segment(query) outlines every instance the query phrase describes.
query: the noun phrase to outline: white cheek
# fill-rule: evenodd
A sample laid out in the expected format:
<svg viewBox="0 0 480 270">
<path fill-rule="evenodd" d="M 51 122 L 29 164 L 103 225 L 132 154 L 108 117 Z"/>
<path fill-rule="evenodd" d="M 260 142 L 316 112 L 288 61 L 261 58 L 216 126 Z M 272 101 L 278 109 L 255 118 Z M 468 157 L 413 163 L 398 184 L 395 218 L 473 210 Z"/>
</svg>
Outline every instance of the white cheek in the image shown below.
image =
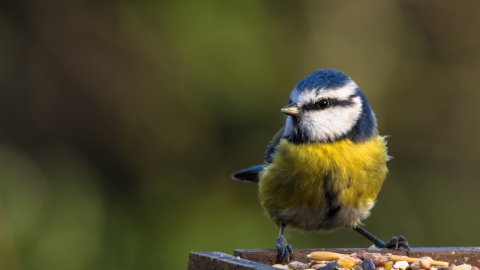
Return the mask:
<svg viewBox="0 0 480 270">
<path fill-rule="evenodd" d="M 300 124 L 302 129 L 306 131 L 306 133 L 311 140 L 320 141 L 332 140 L 349 132 L 353 128 L 361 114 L 361 106 L 360 97 L 353 98 L 354 103 L 352 106 L 346 107 L 333 107 L 326 110 L 318 111 L 312 111 L 305 113 Z"/>
</svg>

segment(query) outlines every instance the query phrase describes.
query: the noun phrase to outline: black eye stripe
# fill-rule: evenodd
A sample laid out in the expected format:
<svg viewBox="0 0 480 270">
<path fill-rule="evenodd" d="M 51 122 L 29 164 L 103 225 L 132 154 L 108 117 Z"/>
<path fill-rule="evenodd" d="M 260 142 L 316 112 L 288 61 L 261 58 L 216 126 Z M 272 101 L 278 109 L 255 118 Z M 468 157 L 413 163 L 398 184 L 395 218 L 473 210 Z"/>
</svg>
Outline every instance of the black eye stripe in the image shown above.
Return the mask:
<svg viewBox="0 0 480 270">
<path fill-rule="evenodd" d="M 321 99 L 314 102 L 304 105 L 303 108 L 305 111 L 314 110 L 322 110 L 326 109 L 331 106 L 331 99 Z"/>
<path fill-rule="evenodd" d="M 356 96 L 352 96 L 347 100 L 341 100 L 333 98 L 323 99 L 319 100 L 315 102 L 304 105 L 303 108 L 305 111 L 314 110 L 322 110 L 326 109 L 330 107 L 348 107 L 353 105 L 355 103 L 351 100 Z M 324 102 L 325 101 L 329 102 L 327 106 L 321 105 L 320 102 Z"/>
<path fill-rule="evenodd" d="M 347 107 L 352 105 L 355 103 L 351 100 L 353 99 L 351 98 L 348 100 L 343 100 L 333 99 L 332 102 L 332 106 L 333 106 Z"/>
</svg>

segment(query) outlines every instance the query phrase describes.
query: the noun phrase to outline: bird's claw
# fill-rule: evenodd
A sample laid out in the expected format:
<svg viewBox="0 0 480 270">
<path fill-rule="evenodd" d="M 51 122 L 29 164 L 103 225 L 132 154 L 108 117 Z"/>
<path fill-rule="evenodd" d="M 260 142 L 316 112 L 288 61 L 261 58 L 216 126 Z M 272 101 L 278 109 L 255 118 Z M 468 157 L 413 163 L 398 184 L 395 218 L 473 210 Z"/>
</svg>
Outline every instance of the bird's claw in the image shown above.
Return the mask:
<svg viewBox="0 0 480 270">
<path fill-rule="evenodd" d="M 291 258 L 292 260 L 293 258 L 293 253 L 291 245 L 288 244 L 285 238 L 282 235 L 278 237 L 276 241 L 276 248 L 278 252 L 276 260 L 276 263 L 281 263 L 284 257 L 287 263 L 289 263 Z"/>
<path fill-rule="evenodd" d="M 398 249 L 405 250 L 407 254 L 408 257 L 410 254 L 410 248 L 408 242 L 404 236 L 401 236 L 397 238 L 396 236 L 393 236 L 382 248 L 390 249 L 395 250 L 400 250 Z"/>
</svg>

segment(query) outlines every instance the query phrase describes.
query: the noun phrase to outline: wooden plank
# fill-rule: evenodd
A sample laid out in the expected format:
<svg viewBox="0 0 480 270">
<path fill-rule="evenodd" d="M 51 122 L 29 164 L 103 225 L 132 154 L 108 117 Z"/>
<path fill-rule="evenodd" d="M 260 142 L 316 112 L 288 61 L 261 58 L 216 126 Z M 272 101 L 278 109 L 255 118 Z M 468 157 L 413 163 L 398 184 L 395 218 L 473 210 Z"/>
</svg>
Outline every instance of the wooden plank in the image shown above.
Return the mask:
<svg viewBox="0 0 480 270">
<path fill-rule="evenodd" d="M 410 257 L 418 257 L 428 256 L 435 260 L 444 261 L 458 265 L 466 263 L 476 266 L 480 266 L 480 247 L 455 247 L 433 248 L 412 248 L 411 251 Z M 388 250 L 369 250 L 365 248 L 320 248 L 316 249 L 298 249 L 294 250 L 294 260 L 300 261 L 306 263 L 310 260 L 305 256 L 308 254 L 315 251 L 328 251 L 346 254 L 350 254 L 362 250 L 367 250 L 368 252 L 391 253 L 398 255 L 406 255 L 405 251 L 397 251 L 393 252 Z M 260 250 L 238 249 L 234 251 L 234 256 L 257 262 L 266 265 L 274 265 L 277 253 L 275 250 Z"/>
<path fill-rule="evenodd" d="M 276 268 L 271 267 L 271 266 L 248 260 L 227 254 L 219 252 L 191 252 L 189 258 L 188 269 L 191 270 L 249 270 L 253 269 L 260 270 L 275 270 Z"/>
</svg>

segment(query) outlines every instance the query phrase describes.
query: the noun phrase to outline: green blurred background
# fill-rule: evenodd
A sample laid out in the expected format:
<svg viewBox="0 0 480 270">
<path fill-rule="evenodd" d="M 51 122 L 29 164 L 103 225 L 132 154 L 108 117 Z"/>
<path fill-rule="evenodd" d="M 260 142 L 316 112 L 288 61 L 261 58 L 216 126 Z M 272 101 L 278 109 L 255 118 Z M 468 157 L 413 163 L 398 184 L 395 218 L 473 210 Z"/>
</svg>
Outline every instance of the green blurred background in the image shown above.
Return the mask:
<svg viewBox="0 0 480 270">
<path fill-rule="evenodd" d="M 333 68 L 346 72 L 358 83 L 368 97 L 377 115 L 380 133 L 389 135 L 390 173 L 371 215 L 365 222 L 369 231 L 386 240 L 393 235 L 405 234 L 412 246 L 480 246 L 479 179 L 480 163 L 480 1 L 226 1 L 2 0 L 0 7 L 0 269 L 186 269 L 189 251 L 219 251 L 230 253 L 236 248 L 273 248 L 277 232 L 275 225 L 265 218 L 258 203 L 256 185 L 230 181 L 230 172 L 261 162 L 263 152 L 272 135 L 282 126 L 285 118 L 279 109 L 287 103 L 289 94 L 297 82 L 316 69 Z M 371 244 L 358 234 L 347 229 L 339 229 L 332 233 L 322 234 L 291 231 L 289 241 L 296 248 L 325 247 L 367 247 Z"/>
</svg>

